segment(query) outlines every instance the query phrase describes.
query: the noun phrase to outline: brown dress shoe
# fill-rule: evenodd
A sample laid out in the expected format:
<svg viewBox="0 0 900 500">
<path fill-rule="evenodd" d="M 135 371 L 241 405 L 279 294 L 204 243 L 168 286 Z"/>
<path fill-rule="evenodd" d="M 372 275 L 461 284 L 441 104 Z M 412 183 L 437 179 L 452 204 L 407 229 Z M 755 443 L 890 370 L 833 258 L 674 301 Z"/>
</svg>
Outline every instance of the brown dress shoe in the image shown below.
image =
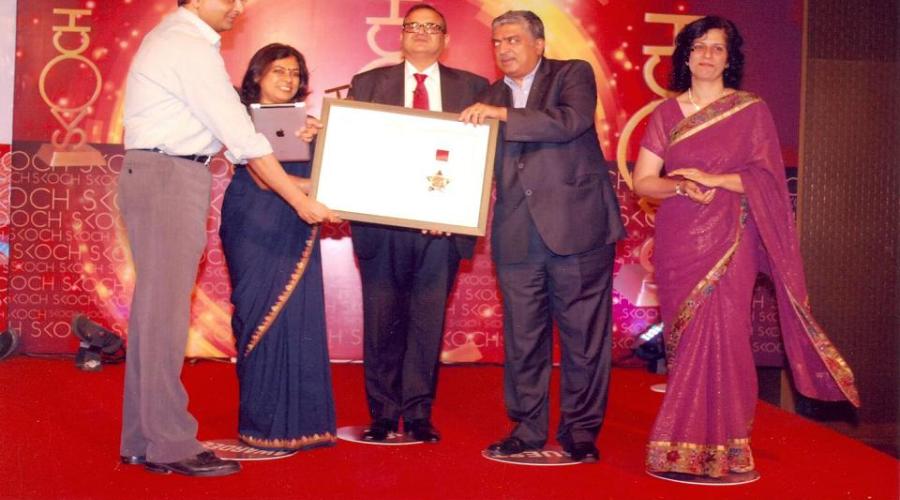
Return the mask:
<svg viewBox="0 0 900 500">
<path fill-rule="evenodd" d="M 241 469 L 240 465 L 237 461 L 219 459 L 216 455 L 209 451 L 204 451 L 195 456 L 180 461 L 168 463 L 163 463 L 145 462 L 145 469 L 151 472 L 165 474 L 175 473 L 190 476 L 210 477 L 213 476 L 223 476 L 238 473 Z"/>
</svg>

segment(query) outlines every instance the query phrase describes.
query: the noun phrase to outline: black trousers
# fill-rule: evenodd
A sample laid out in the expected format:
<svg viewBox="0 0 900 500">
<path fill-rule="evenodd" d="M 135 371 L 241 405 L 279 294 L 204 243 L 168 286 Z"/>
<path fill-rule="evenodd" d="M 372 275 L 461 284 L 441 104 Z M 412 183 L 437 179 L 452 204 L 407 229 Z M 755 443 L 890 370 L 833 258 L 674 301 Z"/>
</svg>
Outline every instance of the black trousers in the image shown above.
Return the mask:
<svg viewBox="0 0 900 500">
<path fill-rule="evenodd" d="M 435 394 L 439 359 L 442 343 L 446 302 L 457 272 L 460 258 L 454 242 L 448 237 L 425 235 L 415 230 L 393 229 L 379 229 L 376 237 L 369 237 L 367 243 L 377 246 L 372 255 L 362 256 L 357 252 L 362 281 L 364 328 L 363 354 L 366 392 L 371 417 L 394 420 L 429 419 Z"/>
<path fill-rule="evenodd" d="M 549 421 L 548 413 L 549 383 L 552 366 L 552 327 L 555 320 L 559 328 L 561 349 L 561 382 L 560 421 L 556 438 L 564 447 L 578 442 L 594 442 L 603 422 L 607 399 L 611 358 L 612 322 L 612 279 L 615 245 L 611 244 L 577 255 L 561 256 L 549 251 L 533 230 L 526 261 L 514 263 L 495 263 L 503 297 L 505 365 L 504 394 L 508 416 L 517 424 L 511 435 L 535 446 L 542 446 L 547 442 Z"/>
</svg>

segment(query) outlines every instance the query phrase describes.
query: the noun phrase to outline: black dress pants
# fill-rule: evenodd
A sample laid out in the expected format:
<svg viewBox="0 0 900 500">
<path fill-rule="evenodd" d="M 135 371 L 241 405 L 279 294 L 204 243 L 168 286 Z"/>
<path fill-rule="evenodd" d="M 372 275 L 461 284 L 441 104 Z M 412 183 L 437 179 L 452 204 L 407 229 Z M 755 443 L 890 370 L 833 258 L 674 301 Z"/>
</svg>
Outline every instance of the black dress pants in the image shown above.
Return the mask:
<svg viewBox="0 0 900 500">
<path fill-rule="evenodd" d="M 454 281 L 460 258 L 453 240 L 449 237 L 426 235 L 416 230 L 381 228 L 374 231 L 369 227 L 366 256 L 357 251 L 362 283 L 364 327 L 364 366 L 366 393 L 371 417 L 394 420 L 429 419 L 435 394 L 439 357 L 442 344 L 446 302 Z"/>
</svg>

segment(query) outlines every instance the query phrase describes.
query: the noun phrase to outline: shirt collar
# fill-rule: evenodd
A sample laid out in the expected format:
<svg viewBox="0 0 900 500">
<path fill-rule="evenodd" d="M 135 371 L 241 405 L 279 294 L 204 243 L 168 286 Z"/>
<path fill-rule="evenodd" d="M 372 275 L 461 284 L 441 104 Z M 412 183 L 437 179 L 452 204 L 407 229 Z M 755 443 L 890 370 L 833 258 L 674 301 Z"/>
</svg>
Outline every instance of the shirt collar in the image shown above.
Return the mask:
<svg viewBox="0 0 900 500">
<path fill-rule="evenodd" d="M 419 73 L 423 74 L 428 75 L 429 78 L 434 79 L 435 75 L 439 75 L 439 67 L 437 62 L 435 62 L 431 65 L 422 71 L 417 70 L 413 64 L 406 60 L 405 65 L 405 79 L 413 78 L 413 75 Z"/>
<path fill-rule="evenodd" d="M 518 88 L 525 92 L 530 92 L 531 87 L 533 83 L 536 73 L 542 62 L 542 58 L 541 58 L 530 73 L 525 76 L 522 80 L 522 85 L 520 86 L 511 78 L 508 76 L 504 76 L 504 82 L 509 86 L 513 88 Z"/>
<path fill-rule="evenodd" d="M 184 7 L 179 7 L 174 15 L 180 20 L 191 23 L 210 44 L 218 47 L 221 41 L 221 36 L 196 14 Z"/>
</svg>

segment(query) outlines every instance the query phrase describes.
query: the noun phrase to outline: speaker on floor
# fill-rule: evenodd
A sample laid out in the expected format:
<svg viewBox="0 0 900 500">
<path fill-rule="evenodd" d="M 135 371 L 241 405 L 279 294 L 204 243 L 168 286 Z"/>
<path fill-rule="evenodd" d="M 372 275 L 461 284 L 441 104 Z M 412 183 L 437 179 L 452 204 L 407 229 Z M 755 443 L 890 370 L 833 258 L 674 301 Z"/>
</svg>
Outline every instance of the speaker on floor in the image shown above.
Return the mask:
<svg viewBox="0 0 900 500">
<path fill-rule="evenodd" d="M 15 354 L 18 346 L 19 340 L 18 334 L 13 329 L 9 329 L 0 333 L 0 360 L 3 360 Z"/>
<path fill-rule="evenodd" d="M 639 358 L 647 362 L 647 368 L 649 372 L 661 374 L 666 372 L 665 359 L 665 348 L 663 334 L 664 325 L 660 322 L 649 326 L 647 329 L 636 338 L 632 347 L 634 354 Z"/>
<path fill-rule="evenodd" d="M 119 335 L 91 320 L 86 315 L 78 314 L 72 319 L 72 331 L 81 342 L 75 360 L 76 367 L 84 371 L 100 371 L 103 364 L 121 362 L 125 357 L 124 353 L 123 340 Z"/>
</svg>

